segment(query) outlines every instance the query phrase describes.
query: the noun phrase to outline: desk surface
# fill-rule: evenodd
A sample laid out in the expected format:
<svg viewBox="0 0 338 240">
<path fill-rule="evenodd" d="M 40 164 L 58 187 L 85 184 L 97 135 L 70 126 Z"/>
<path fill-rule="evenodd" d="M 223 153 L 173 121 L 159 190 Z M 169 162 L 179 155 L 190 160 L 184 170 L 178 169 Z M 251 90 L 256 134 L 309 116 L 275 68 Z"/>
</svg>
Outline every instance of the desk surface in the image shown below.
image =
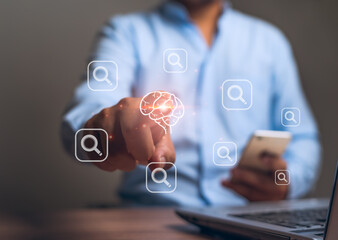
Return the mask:
<svg viewBox="0 0 338 240">
<path fill-rule="evenodd" d="M 211 239 L 211 237 L 206 235 L 201 234 L 199 228 L 187 223 L 176 216 L 173 209 L 153 208 L 145 209 L 147 208 L 130 208 L 128 209 L 76 210 L 44 215 L 39 217 L 39 221 L 42 225 L 43 233 L 40 239 L 57 240 L 71 240 L 75 239 L 86 240 L 124 240 L 135 239 L 139 240 L 148 239 L 156 239 L 167 240 L 183 239 L 187 240 L 192 239 Z"/>
</svg>

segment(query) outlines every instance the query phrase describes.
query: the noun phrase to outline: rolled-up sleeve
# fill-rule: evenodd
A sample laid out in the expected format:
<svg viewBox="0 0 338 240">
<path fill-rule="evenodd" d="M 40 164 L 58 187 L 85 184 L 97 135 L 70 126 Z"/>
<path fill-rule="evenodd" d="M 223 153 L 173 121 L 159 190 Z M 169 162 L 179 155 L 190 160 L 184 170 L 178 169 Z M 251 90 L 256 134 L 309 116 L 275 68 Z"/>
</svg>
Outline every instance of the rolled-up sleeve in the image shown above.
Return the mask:
<svg viewBox="0 0 338 240">
<path fill-rule="evenodd" d="M 93 51 L 87 62 L 94 61 L 112 61 L 116 63 L 118 71 L 118 87 L 113 91 L 92 91 L 87 85 L 87 75 L 85 75 L 85 80 L 78 86 L 70 103 L 66 108 L 61 127 L 61 134 L 63 143 L 66 150 L 73 155 L 74 143 L 74 133 L 79 129 L 94 115 L 103 109 L 117 104 L 121 98 L 131 96 L 131 90 L 135 80 L 137 57 L 133 43 L 133 25 L 123 17 L 117 16 L 108 21 L 101 30 L 95 42 Z M 96 81 L 91 78 L 90 81 Z"/>
</svg>

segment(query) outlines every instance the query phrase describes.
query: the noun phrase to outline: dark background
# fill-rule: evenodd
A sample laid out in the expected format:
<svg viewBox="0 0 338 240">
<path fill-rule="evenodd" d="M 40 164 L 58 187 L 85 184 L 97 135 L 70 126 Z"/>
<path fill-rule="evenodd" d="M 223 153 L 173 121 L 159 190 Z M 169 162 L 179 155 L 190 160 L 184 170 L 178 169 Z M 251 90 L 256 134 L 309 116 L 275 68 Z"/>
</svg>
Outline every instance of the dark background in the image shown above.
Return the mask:
<svg viewBox="0 0 338 240">
<path fill-rule="evenodd" d="M 80 78 L 86 66 L 86 60 L 94 35 L 105 20 L 112 15 L 147 9 L 162 1 L 150 0 L 12 0 L 0 0 L 0 7 L 0 122 L 1 129 L 0 144 L 0 211 L 24 211 L 55 210 L 65 208 L 81 207 L 93 202 L 114 202 L 118 200 L 114 193 L 119 181 L 120 173 L 106 173 L 88 165 L 79 163 L 66 154 L 62 148 L 59 135 L 59 128 L 62 112 Z M 327 197 L 330 193 L 335 165 L 338 158 L 338 102 L 337 98 L 338 84 L 338 0 L 232 0 L 234 8 L 267 20 L 281 28 L 292 43 L 301 73 L 302 83 L 319 125 L 323 146 L 323 164 L 319 181 L 311 196 Z"/>
</svg>

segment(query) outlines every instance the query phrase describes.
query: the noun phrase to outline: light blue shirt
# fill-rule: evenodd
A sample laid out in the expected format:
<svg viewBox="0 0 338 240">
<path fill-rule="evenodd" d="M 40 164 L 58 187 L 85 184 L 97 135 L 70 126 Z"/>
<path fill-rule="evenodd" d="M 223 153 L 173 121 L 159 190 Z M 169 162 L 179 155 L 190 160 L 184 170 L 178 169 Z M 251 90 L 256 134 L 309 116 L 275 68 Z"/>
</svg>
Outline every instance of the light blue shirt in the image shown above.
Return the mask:
<svg viewBox="0 0 338 240">
<path fill-rule="evenodd" d="M 203 206 L 208 205 L 241 205 L 247 202 L 243 197 L 221 185 L 221 179 L 229 178 L 231 167 L 216 166 L 213 161 L 213 145 L 217 142 L 233 142 L 237 144 L 239 158 L 247 142 L 255 130 L 271 130 L 290 131 L 293 137 L 283 157 L 287 161 L 291 182 L 289 198 L 299 197 L 307 193 L 315 182 L 320 164 L 320 146 L 315 122 L 302 92 L 296 65 L 289 43 L 280 31 L 273 26 L 263 21 L 239 12 L 227 5 L 218 21 L 218 30 L 211 48 L 207 45 L 197 27 L 190 22 L 186 10 L 177 3 L 166 2 L 158 8 L 149 12 L 118 16 L 113 17 L 101 30 L 90 60 L 110 60 L 116 62 L 119 72 L 118 87 L 115 91 L 99 92 L 91 91 L 85 81 L 76 89 L 74 97 L 65 114 L 62 129 L 63 143 L 71 153 L 74 146 L 74 133 L 83 126 L 87 120 L 104 108 L 111 107 L 124 97 L 141 97 L 151 91 L 164 90 L 173 93 L 181 100 L 185 107 L 185 114 L 172 129 L 172 138 L 176 149 L 177 189 L 171 194 L 155 194 L 148 192 L 145 186 L 145 166 L 138 166 L 134 171 L 124 174 L 119 193 L 123 199 L 136 204 L 147 204 Z M 222 105 L 222 83 L 228 79 L 248 79 L 252 84 L 252 107 L 244 111 L 228 111 Z M 167 73 L 163 67 L 163 51 L 169 48 L 186 49 L 188 58 L 186 73 Z M 299 127 L 286 127 L 281 124 L 281 110 L 286 107 L 298 107 L 301 112 L 301 121 Z M 173 181 L 174 169 L 168 170 L 168 181 Z M 235 152 L 232 148 L 229 157 L 234 157 Z"/>
</svg>

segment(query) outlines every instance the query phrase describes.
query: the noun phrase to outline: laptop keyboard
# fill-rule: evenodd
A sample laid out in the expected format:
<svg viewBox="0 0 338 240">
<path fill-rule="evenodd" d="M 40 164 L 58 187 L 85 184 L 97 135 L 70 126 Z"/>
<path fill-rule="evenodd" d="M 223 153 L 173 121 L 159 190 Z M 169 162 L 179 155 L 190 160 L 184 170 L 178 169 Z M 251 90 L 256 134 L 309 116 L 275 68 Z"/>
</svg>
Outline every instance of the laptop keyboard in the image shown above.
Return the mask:
<svg viewBox="0 0 338 240">
<path fill-rule="evenodd" d="M 326 208 L 321 208 L 317 209 L 297 210 L 289 211 L 267 212 L 262 213 L 240 214 L 234 214 L 230 216 L 232 216 L 246 219 L 251 220 L 277 225 L 290 228 L 308 228 L 316 226 L 320 227 L 324 227 L 326 222 L 327 210 Z"/>
</svg>

